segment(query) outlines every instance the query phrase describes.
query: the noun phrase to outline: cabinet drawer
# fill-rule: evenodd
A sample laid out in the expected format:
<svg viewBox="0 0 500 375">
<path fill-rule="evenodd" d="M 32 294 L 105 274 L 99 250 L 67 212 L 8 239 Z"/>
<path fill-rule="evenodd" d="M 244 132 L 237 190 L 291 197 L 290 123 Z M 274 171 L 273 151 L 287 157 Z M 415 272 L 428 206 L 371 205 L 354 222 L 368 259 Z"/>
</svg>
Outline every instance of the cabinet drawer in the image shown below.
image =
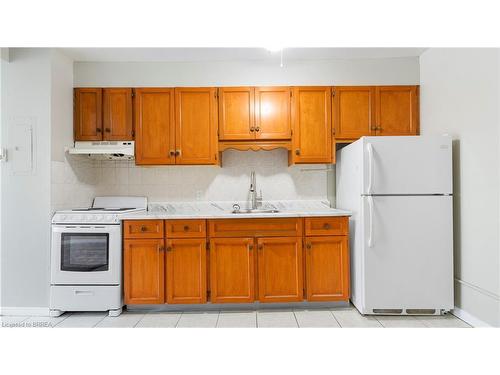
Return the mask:
<svg viewBox="0 0 500 375">
<path fill-rule="evenodd" d="M 166 234 L 167 238 L 202 238 L 206 237 L 206 220 L 167 220 L 165 223 Z"/>
<path fill-rule="evenodd" d="M 163 238 L 164 235 L 163 220 L 126 220 L 123 224 L 123 228 L 124 232 L 123 236 L 128 239 L 139 238 Z"/>
<path fill-rule="evenodd" d="M 210 237 L 269 237 L 282 236 L 286 237 L 295 236 L 302 236 L 302 219 L 296 218 L 282 218 L 266 219 L 231 219 L 209 220 L 209 233 Z"/>
<path fill-rule="evenodd" d="M 346 216 L 342 217 L 323 217 L 305 218 L 305 236 L 316 235 L 348 235 L 348 224 L 349 218 Z"/>
</svg>

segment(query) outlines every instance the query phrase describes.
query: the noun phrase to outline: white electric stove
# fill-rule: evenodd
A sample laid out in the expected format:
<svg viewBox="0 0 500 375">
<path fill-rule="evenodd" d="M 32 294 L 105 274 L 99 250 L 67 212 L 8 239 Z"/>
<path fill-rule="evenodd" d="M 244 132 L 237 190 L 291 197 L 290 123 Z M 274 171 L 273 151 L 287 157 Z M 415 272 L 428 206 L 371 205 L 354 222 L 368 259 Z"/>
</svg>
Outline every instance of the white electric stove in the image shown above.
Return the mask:
<svg viewBox="0 0 500 375">
<path fill-rule="evenodd" d="M 66 311 L 109 311 L 109 316 L 117 316 L 121 313 L 123 304 L 122 293 L 122 236 L 120 216 L 130 212 L 147 210 L 147 199 L 143 197 L 95 197 L 92 207 L 61 211 L 55 212 L 52 221 L 50 316 L 57 316 Z"/>
</svg>

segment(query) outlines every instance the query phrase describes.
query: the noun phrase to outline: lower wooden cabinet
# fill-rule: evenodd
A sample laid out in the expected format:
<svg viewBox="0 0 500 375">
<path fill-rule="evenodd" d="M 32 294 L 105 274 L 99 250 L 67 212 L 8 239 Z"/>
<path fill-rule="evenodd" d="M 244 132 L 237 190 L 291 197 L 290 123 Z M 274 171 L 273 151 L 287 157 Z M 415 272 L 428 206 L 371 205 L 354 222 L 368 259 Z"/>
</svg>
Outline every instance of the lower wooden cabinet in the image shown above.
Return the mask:
<svg viewBox="0 0 500 375">
<path fill-rule="evenodd" d="M 206 255 L 206 238 L 191 238 L 189 239 L 171 239 L 167 240 L 166 253 L 166 302 L 170 304 L 179 304 L 206 303 L 207 299 Z"/>
<path fill-rule="evenodd" d="M 255 285 L 254 272 L 254 253 L 255 251 L 254 238 L 215 238 L 210 240 L 210 277 L 211 299 L 212 303 L 249 303 L 254 301 L 254 289 Z"/>
<path fill-rule="evenodd" d="M 306 295 L 308 301 L 325 301 L 348 300 L 349 296 L 349 261 L 348 236 L 327 236 L 321 237 L 305 237 L 306 267 Z"/>
<path fill-rule="evenodd" d="M 207 302 L 209 295 L 211 303 L 224 303 L 281 302 L 319 301 L 349 301 L 349 273 L 348 217 L 321 217 L 301 219 L 284 232 L 278 228 L 288 228 L 290 219 L 275 219 L 272 223 L 257 219 L 235 219 L 234 225 L 240 228 L 236 231 L 228 231 L 224 221 L 208 220 L 208 240 L 205 220 L 152 220 L 144 221 L 124 221 L 124 276 L 125 304 L 202 304 Z M 143 227 L 147 229 L 135 230 Z"/>
<path fill-rule="evenodd" d="M 290 302 L 303 300 L 303 284 L 302 241 L 302 237 L 279 237 L 275 238 L 257 238 L 258 258 L 258 276 L 259 302 Z"/>
<path fill-rule="evenodd" d="M 164 239 L 133 239 L 124 241 L 124 294 L 125 304 L 159 304 L 164 303 Z"/>
</svg>

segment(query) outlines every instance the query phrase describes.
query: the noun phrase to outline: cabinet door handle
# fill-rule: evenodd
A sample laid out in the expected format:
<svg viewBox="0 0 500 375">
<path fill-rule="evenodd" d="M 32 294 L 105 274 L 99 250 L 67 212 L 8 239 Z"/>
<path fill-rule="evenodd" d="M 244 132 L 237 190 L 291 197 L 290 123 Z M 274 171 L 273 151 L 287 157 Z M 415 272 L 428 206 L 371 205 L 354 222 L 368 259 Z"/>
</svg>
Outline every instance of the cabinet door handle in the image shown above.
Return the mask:
<svg viewBox="0 0 500 375">
<path fill-rule="evenodd" d="M 251 244 L 248 245 L 248 249 L 249 251 L 253 250 L 253 245 Z"/>
<path fill-rule="evenodd" d="M 249 132 L 254 132 L 255 131 L 255 127 L 253 126 L 251 126 L 249 130 L 251 131 Z"/>
<path fill-rule="evenodd" d="M 180 149 L 178 150 L 175 151 L 175 156 L 181 156 L 181 150 Z"/>
<path fill-rule="evenodd" d="M 260 131 L 260 127 L 258 126 L 256 126 L 255 129 L 256 132 L 259 132 Z"/>
<path fill-rule="evenodd" d="M 169 156 L 171 157 L 175 156 L 175 151 L 174 150 L 170 150 L 169 152 Z"/>
<path fill-rule="evenodd" d="M 264 246 L 261 244 L 258 245 L 258 250 L 262 251 Z"/>
<path fill-rule="evenodd" d="M 312 244 L 311 243 L 307 243 L 306 246 L 306 247 L 308 250 L 312 249 Z"/>
<path fill-rule="evenodd" d="M 102 131 L 102 129 L 101 128 L 97 128 L 96 131 L 97 133 L 101 133 Z"/>
<path fill-rule="evenodd" d="M 172 246 L 167 246 L 166 249 L 166 251 L 172 251 Z"/>
<path fill-rule="evenodd" d="M 300 149 L 296 149 L 295 152 L 295 153 L 297 156 L 300 155 Z"/>
<path fill-rule="evenodd" d="M 108 133 L 110 132 L 110 128 L 105 128 L 105 132 L 109 132 Z"/>
</svg>

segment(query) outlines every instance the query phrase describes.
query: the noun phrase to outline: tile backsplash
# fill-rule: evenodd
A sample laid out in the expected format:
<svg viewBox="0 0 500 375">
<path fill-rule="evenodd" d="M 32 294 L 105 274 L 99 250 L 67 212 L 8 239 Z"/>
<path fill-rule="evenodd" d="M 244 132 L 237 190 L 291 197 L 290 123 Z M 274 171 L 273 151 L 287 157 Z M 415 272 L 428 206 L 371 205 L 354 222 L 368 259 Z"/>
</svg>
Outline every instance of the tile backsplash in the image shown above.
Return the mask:
<svg viewBox="0 0 500 375">
<path fill-rule="evenodd" d="M 86 205 L 91 203 L 91 198 L 95 195 L 146 195 L 150 202 L 183 201 L 240 201 L 248 198 L 250 172 L 255 170 L 257 177 L 257 189 L 262 191 L 264 200 L 327 200 L 327 169 L 331 168 L 324 165 L 304 165 L 288 166 L 288 155 L 286 150 L 260 151 L 238 151 L 228 150 L 223 153 L 222 167 L 210 166 L 179 166 L 141 167 L 135 166 L 134 162 L 120 161 L 94 161 L 81 157 L 67 157 L 66 163 L 53 162 L 53 207 Z"/>
</svg>

